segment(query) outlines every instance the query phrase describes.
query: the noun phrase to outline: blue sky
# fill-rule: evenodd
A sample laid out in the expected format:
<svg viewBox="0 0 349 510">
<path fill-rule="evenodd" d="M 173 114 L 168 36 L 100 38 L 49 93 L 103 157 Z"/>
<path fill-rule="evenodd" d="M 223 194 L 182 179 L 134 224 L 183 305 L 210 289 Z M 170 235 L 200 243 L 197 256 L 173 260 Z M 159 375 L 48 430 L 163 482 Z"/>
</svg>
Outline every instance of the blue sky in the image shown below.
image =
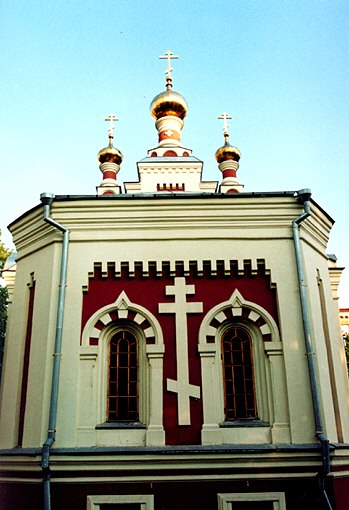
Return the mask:
<svg viewBox="0 0 349 510">
<path fill-rule="evenodd" d="M 57 194 L 94 194 L 100 177 L 96 155 L 107 142 L 107 126 L 103 119 L 112 112 L 118 115 L 114 144 L 125 154 L 119 177 L 120 182 L 136 179 L 136 164 L 157 141 L 156 131 L 148 110 L 152 98 L 164 88 L 165 62 L 157 59 L 169 48 L 181 58 L 173 63 L 174 88 L 185 96 L 190 108 L 181 137 L 184 145 L 193 149 L 193 154 L 204 161 L 204 180 L 221 179 L 213 154 L 223 141 L 221 121 L 216 118 L 225 110 L 234 117 L 230 123 L 231 142 L 239 148 L 242 154 L 238 176 L 247 191 L 279 191 L 311 188 L 314 199 L 336 220 L 327 252 L 336 254 L 339 266 L 347 266 L 340 289 L 342 306 L 349 306 L 348 166 L 349 152 L 349 2 L 333 0 L 176 1 L 72 0 L 0 0 L 0 157 L 1 179 L 0 224 L 3 241 L 11 247 L 11 237 L 5 228 L 12 220 L 38 203 L 40 193 L 47 191 Z"/>
</svg>

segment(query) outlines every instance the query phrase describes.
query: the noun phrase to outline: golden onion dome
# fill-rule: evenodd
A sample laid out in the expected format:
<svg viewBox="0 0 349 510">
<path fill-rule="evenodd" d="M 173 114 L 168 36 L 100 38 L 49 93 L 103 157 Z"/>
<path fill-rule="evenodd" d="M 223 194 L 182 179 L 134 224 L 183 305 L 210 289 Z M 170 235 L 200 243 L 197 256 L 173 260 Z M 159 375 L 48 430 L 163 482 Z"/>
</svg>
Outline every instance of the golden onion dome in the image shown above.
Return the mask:
<svg viewBox="0 0 349 510">
<path fill-rule="evenodd" d="M 115 163 L 118 165 L 120 165 L 123 159 L 123 155 L 122 154 L 118 149 L 113 147 L 114 146 L 109 146 L 100 150 L 97 157 L 100 164 L 107 162 Z"/>
<path fill-rule="evenodd" d="M 219 164 L 227 160 L 233 160 L 237 162 L 240 160 L 241 155 L 239 150 L 235 147 L 230 145 L 228 141 L 228 137 L 226 135 L 226 140 L 225 145 L 221 147 L 216 151 L 215 156 L 216 159 L 218 163 Z"/>
<path fill-rule="evenodd" d="M 167 116 L 173 116 L 181 118 L 183 120 L 186 115 L 188 110 L 188 106 L 186 101 L 182 95 L 170 89 L 167 90 L 162 92 L 155 97 L 152 102 L 150 106 L 151 115 L 156 119 L 158 119 Z"/>
</svg>

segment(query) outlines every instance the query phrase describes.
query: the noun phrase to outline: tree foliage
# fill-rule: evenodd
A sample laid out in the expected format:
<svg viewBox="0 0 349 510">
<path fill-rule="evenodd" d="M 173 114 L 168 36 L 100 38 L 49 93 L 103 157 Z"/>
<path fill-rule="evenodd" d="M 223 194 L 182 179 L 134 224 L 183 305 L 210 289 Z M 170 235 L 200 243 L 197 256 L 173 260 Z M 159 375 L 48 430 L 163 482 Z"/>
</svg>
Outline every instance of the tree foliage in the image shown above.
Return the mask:
<svg viewBox="0 0 349 510">
<path fill-rule="evenodd" d="M 6 327 L 7 315 L 7 306 L 8 292 L 6 287 L 0 287 L 0 350 L 2 350 L 4 341 Z M 2 353 L 0 351 L 0 363 L 2 358 Z"/>
<path fill-rule="evenodd" d="M 8 292 L 6 287 L 0 286 L 0 377 L 1 375 L 1 371 L 3 358 L 4 344 L 6 327 L 7 317 L 7 306 Z M 4 268 L 7 259 L 12 252 L 6 248 L 4 244 L 0 240 L 0 275 L 1 277 L 1 272 Z M 1 230 L 0 235 L 1 237 Z"/>
<path fill-rule="evenodd" d="M 348 375 L 349 373 L 349 334 L 347 333 L 343 335 L 344 344 L 345 348 L 345 352 L 347 361 Z"/>
<path fill-rule="evenodd" d="M 11 255 L 12 251 L 7 249 L 4 244 L 4 243 L 0 241 L 0 272 L 2 271 L 5 265 L 7 258 Z M 1 230 L 0 232 L 0 239 L 1 237 Z"/>
</svg>

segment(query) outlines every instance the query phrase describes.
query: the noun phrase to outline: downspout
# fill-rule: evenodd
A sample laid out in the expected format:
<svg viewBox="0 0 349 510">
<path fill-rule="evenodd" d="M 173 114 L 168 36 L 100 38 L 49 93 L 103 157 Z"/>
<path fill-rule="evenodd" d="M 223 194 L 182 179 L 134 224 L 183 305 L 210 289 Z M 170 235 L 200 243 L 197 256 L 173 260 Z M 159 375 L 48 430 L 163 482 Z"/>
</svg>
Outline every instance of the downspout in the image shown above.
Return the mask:
<svg viewBox="0 0 349 510">
<path fill-rule="evenodd" d="M 323 420 L 322 418 L 318 383 L 314 358 L 315 353 L 312 347 L 310 314 L 306 290 L 305 275 L 300 239 L 299 226 L 306 218 L 310 216 L 310 201 L 311 191 L 308 189 L 304 189 L 297 192 L 299 198 L 302 202 L 304 207 L 304 212 L 298 217 L 292 221 L 293 236 L 295 251 L 298 279 L 302 314 L 303 328 L 310 381 L 315 425 L 315 435 L 321 445 L 322 469 L 319 474 L 320 488 L 328 509 L 333 510 L 325 488 L 325 478 L 331 471 L 330 460 L 329 441 L 324 432 Z"/>
<path fill-rule="evenodd" d="M 50 469 L 50 450 L 56 438 L 56 430 L 57 410 L 60 366 L 62 342 L 62 334 L 64 311 L 65 298 L 67 275 L 68 247 L 69 241 L 69 233 L 68 229 L 51 218 L 51 205 L 55 197 L 54 194 L 44 193 L 39 196 L 44 207 L 44 221 L 61 231 L 63 235 L 59 286 L 56 322 L 55 341 L 53 357 L 53 364 L 50 405 L 47 437 L 43 445 L 42 452 L 42 462 L 44 493 L 44 510 L 51 510 Z"/>
</svg>

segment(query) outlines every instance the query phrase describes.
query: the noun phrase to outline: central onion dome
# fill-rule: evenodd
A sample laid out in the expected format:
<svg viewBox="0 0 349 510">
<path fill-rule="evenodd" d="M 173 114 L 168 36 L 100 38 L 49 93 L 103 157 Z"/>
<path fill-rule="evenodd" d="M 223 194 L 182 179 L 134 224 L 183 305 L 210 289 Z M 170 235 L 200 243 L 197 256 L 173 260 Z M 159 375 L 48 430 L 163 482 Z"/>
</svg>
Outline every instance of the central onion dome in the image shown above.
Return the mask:
<svg viewBox="0 0 349 510">
<path fill-rule="evenodd" d="M 229 143 L 229 136 L 226 132 L 224 135 L 225 137 L 225 144 L 216 151 L 215 156 L 216 159 L 219 165 L 221 163 L 224 161 L 231 160 L 238 162 L 239 161 L 241 156 L 240 151 Z"/>
<path fill-rule="evenodd" d="M 120 166 L 121 163 L 123 159 L 123 156 L 121 152 L 110 144 L 109 146 L 104 148 L 100 150 L 97 156 L 99 162 L 102 164 L 106 162 L 114 163 Z"/>
<path fill-rule="evenodd" d="M 182 121 L 186 115 L 188 110 L 188 106 L 186 101 L 182 95 L 174 91 L 170 88 L 166 89 L 168 90 L 162 92 L 155 97 L 152 102 L 150 106 L 151 115 L 156 119 L 159 119 L 163 117 L 170 116 L 179 117 Z"/>
<path fill-rule="evenodd" d="M 152 157 L 175 157 L 184 155 L 183 149 L 181 145 L 181 132 L 188 109 L 187 103 L 183 96 L 172 89 L 172 69 L 170 65 L 172 59 L 176 59 L 179 57 L 174 55 L 169 49 L 161 58 L 167 59 L 168 63 L 166 73 L 166 90 L 158 94 L 151 103 L 150 108 L 150 112 L 155 121 L 155 126 L 158 132 L 158 143 L 157 150 L 152 152 Z M 170 150 L 166 150 L 170 147 Z"/>
</svg>

